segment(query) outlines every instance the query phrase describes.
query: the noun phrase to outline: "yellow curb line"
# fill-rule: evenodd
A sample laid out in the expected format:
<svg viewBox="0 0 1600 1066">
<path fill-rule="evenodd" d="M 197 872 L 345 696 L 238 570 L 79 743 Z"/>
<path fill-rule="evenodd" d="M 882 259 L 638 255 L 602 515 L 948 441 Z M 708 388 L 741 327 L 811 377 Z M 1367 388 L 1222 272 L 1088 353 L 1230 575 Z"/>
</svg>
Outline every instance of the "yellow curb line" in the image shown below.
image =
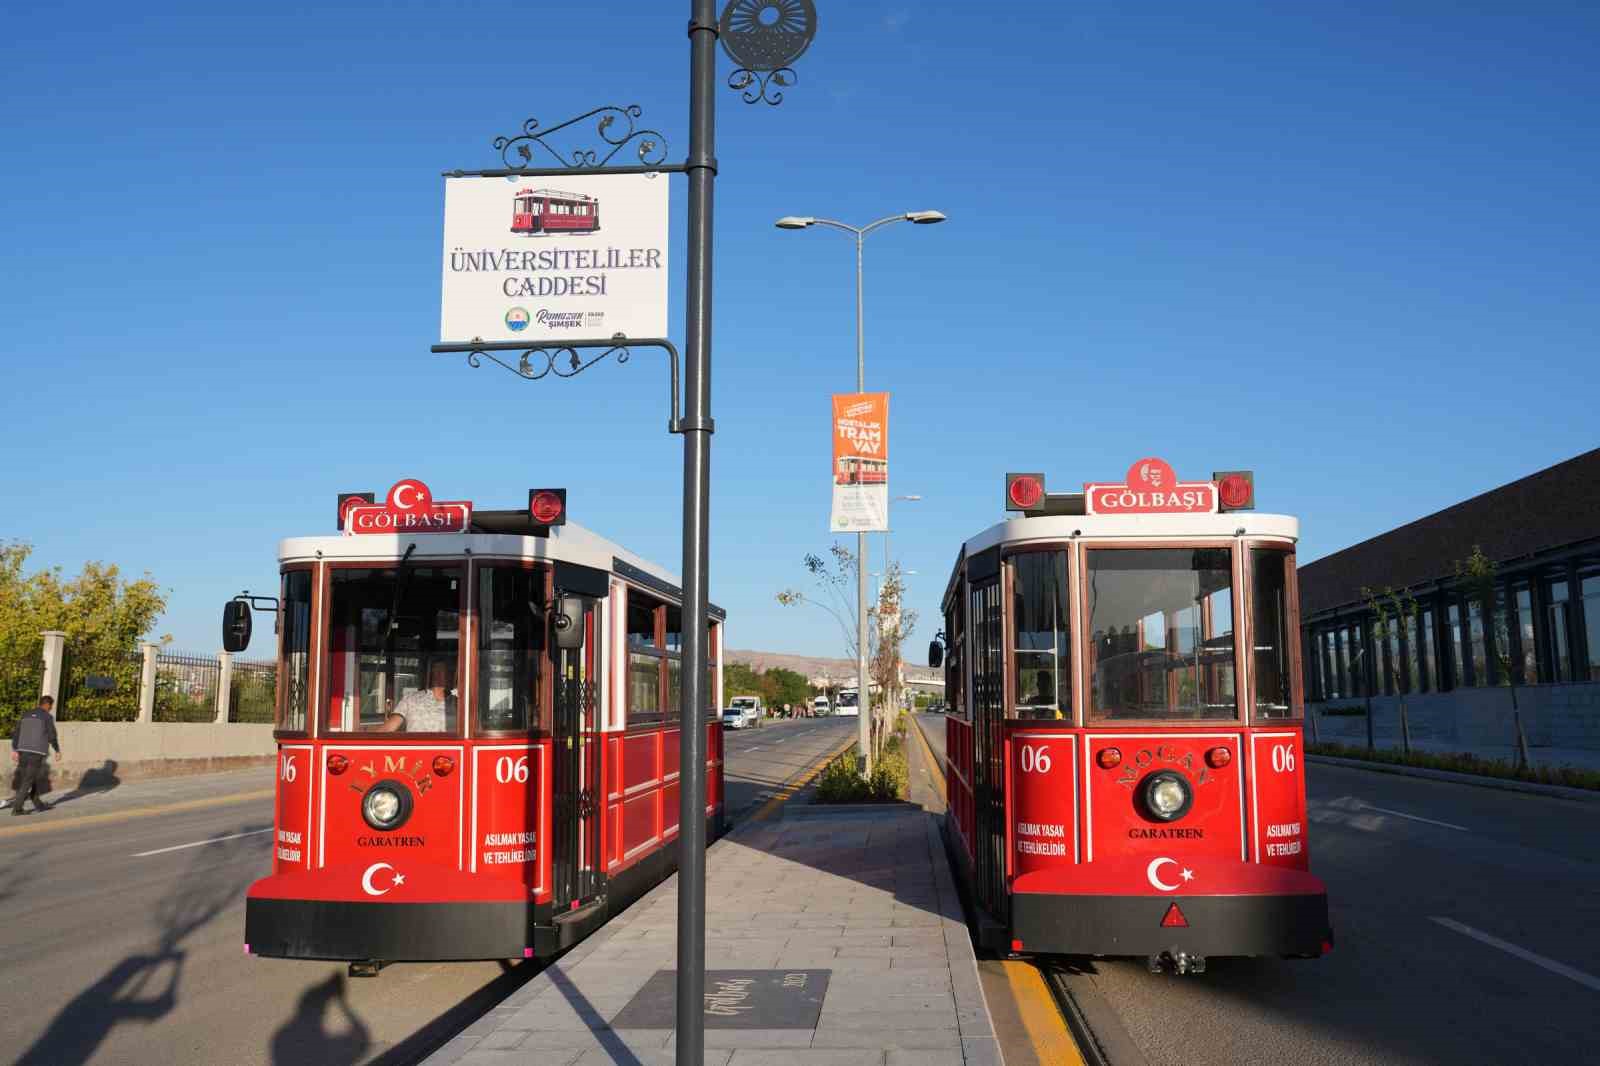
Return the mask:
<svg viewBox="0 0 1600 1066">
<path fill-rule="evenodd" d="M 1001 964 L 1020 1018 L 1040 1063 L 1046 1066 L 1085 1066 L 1085 1061 L 1059 1010 L 1054 998 L 1036 967 L 1024 962 L 1008 960 Z M 913 718 L 912 723 L 925 756 L 932 767 L 940 773 L 933 778 L 942 797 L 948 805 L 947 789 L 942 766 L 923 733 L 920 721 Z"/>
<path fill-rule="evenodd" d="M 852 737 L 822 757 L 804 772 L 800 777 L 793 779 L 767 801 L 748 821 L 759 821 L 768 819 L 789 799 L 813 780 L 832 762 L 857 743 L 857 739 Z"/>
<path fill-rule="evenodd" d="M 1004 961 L 1002 965 L 1022 1022 L 1042 1066 L 1085 1066 L 1085 1061 L 1065 1023 L 1053 997 L 1036 967 L 1020 961 Z"/>
<path fill-rule="evenodd" d="M 920 722 L 913 717 L 911 724 L 916 734 L 926 759 L 935 773 L 930 774 L 942 799 L 948 807 L 948 794 L 944 768 L 941 762 L 934 754 L 929 743 L 923 734 Z"/>
<path fill-rule="evenodd" d="M 274 789 L 262 790 L 182 801 L 156 806 L 148 806 L 122 811 L 67 818 L 47 823 L 0 829 L 0 839 L 56 830 L 63 830 L 81 826 L 111 823 L 144 817 L 268 799 L 274 796 Z"/>
</svg>

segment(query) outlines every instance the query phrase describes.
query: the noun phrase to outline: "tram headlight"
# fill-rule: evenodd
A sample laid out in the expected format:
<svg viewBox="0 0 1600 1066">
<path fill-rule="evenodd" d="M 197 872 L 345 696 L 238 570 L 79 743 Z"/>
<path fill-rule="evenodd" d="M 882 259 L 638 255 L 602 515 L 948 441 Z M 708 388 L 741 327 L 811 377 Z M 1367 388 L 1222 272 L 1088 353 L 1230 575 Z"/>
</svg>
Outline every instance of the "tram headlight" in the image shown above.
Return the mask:
<svg viewBox="0 0 1600 1066">
<path fill-rule="evenodd" d="M 1180 774 L 1170 771 L 1162 771 L 1150 775 L 1145 781 L 1141 791 L 1146 809 L 1151 816 L 1162 821 L 1173 821 L 1188 813 L 1193 801 L 1193 793 L 1186 779 Z"/>
<path fill-rule="evenodd" d="M 373 785 L 365 794 L 362 801 L 362 814 L 368 825 L 377 830 L 392 830 L 404 823 L 411 811 L 411 798 L 408 790 L 398 782 L 384 781 Z"/>
</svg>

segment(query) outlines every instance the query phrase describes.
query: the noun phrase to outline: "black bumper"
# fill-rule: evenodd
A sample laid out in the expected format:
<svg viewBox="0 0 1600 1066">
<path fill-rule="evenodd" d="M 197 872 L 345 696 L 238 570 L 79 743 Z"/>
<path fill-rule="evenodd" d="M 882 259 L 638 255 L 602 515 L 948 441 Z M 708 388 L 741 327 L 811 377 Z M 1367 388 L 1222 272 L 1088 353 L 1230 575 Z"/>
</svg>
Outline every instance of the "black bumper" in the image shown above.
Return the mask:
<svg viewBox="0 0 1600 1066">
<path fill-rule="evenodd" d="M 1181 951 L 1200 956 L 1320 956 L 1333 942 L 1325 894 L 1205 896 L 1108 896 L 1016 893 L 1011 898 L 1011 934 L 1022 946 L 1008 945 L 1013 950 L 1041 953 L 1138 956 Z M 1161 922 L 1175 902 L 1188 926 L 1163 926 Z"/>
<path fill-rule="evenodd" d="M 331 960 L 436 961 L 524 958 L 530 949 L 551 945 L 549 907 L 520 902 L 428 903 L 407 904 L 249 898 L 246 905 L 245 942 L 251 954 L 270 957 Z"/>
</svg>

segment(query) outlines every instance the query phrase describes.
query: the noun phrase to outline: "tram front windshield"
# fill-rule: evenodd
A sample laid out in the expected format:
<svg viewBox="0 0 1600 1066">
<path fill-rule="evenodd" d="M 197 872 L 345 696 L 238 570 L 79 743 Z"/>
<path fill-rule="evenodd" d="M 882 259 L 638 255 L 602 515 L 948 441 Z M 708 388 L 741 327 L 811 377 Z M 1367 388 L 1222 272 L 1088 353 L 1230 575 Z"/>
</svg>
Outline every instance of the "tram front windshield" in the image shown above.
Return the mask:
<svg viewBox="0 0 1600 1066">
<path fill-rule="evenodd" d="M 457 671 L 461 580 L 458 567 L 415 567 L 396 569 L 334 569 L 329 620 L 328 731 L 335 732 L 455 733 L 458 725 Z"/>
<path fill-rule="evenodd" d="M 1237 717 L 1231 556 L 1227 548 L 1208 549 L 1098 549 L 1087 551 L 1087 607 L 1091 662 L 1090 713 L 1101 718 L 1156 719 L 1225 719 Z"/>
</svg>

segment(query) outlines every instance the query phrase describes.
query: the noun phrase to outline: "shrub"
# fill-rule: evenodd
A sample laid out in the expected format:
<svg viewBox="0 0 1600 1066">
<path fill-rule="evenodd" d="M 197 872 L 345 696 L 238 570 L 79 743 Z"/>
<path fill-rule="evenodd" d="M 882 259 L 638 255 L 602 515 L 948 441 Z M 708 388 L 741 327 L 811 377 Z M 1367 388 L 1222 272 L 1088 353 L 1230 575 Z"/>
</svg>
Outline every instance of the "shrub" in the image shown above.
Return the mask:
<svg viewBox="0 0 1600 1066">
<path fill-rule="evenodd" d="M 828 765 L 818 779 L 814 802 L 821 804 L 886 803 L 904 799 L 908 778 L 906 759 L 898 737 L 892 737 L 869 778 L 862 779 L 859 756 L 854 750 L 848 751 Z"/>
<path fill-rule="evenodd" d="M 1542 766 L 1520 769 L 1510 762 L 1489 759 L 1469 753 L 1430 753 L 1413 751 L 1408 755 L 1395 749 L 1369 749 L 1333 743 L 1307 744 L 1309 753 L 1395 765 L 1401 765 L 1578 788 L 1600 790 L 1600 771 L 1567 766 Z"/>
</svg>

